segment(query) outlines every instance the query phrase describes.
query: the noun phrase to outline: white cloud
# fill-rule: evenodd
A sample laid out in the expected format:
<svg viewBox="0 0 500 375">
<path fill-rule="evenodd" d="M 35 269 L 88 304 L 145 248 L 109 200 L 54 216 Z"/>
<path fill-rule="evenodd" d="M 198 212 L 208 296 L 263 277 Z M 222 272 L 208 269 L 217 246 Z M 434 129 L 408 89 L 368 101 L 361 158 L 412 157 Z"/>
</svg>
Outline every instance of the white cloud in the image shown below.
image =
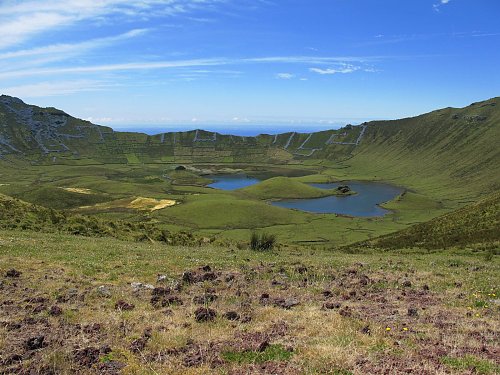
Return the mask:
<svg viewBox="0 0 500 375">
<path fill-rule="evenodd" d="M 230 120 L 233 122 L 243 123 L 247 123 L 251 121 L 247 118 L 234 117 Z"/>
<path fill-rule="evenodd" d="M 361 62 L 381 59 L 385 56 L 372 56 L 368 57 L 362 56 L 333 56 L 327 57 L 323 56 L 319 57 L 311 56 L 273 56 L 269 57 L 261 57 L 241 59 L 242 62 L 257 63 L 286 63 L 309 64 L 329 64 L 336 63 L 357 62 Z"/>
<path fill-rule="evenodd" d="M 120 122 L 124 120 L 119 118 L 118 119 L 110 117 L 93 117 L 91 116 L 84 119 L 95 124 L 104 123 L 109 123 Z"/>
<path fill-rule="evenodd" d="M 225 0 L 142 0 L 138 1 L 122 0 L 41 0 L 3 0 L 0 4 L 0 45 L 0 49 L 17 45 L 44 32 L 63 28 L 83 21 L 88 22 L 111 23 L 118 18 L 129 19 L 148 19 L 161 16 L 173 16 L 187 13 L 196 9 L 223 2 Z"/>
<path fill-rule="evenodd" d="M 91 66 L 68 67 L 54 68 L 46 68 L 26 69 L 10 71 L 5 71 L 0 73 L 0 79 L 5 78 L 11 78 L 32 76 L 53 75 L 67 74 L 84 73 L 109 72 L 143 70 L 160 69 L 189 67 L 212 66 L 223 65 L 227 63 L 227 61 L 222 59 L 196 59 L 192 60 L 167 61 L 151 62 L 145 62 L 131 63 L 115 64 Z"/>
<path fill-rule="evenodd" d="M 67 22 L 67 18 L 62 15 L 54 13 L 36 13 L 28 15 L 21 15 L 17 17 L 0 17 L 0 34 L 2 37 L 0 40 L 0 48 L 3 48 L 17 44 L 25 40 L 29 36 L 51 28 L 65 24 Z"/>
<path fill-rule="evenodd" d="M 336 68 L 328 68 L 324 69 L 318 68 L 310 68 L 309 70 L 312 72 L 317 73 L 321 75 L 343 74 L 345 74 L 352 73 L 360 69 L 360 67 L 348 64 L 344 64 Z"/>
<path fill-rule="evenodd" d="M 87 66 L 72 66 L 43 68 L 13 69 L 9 67 L 5 69 L 0 68 L 0 79 L 8 79 L 33 76 L 44 76 L 68 74 L 79 74 L 103 72 L 111 72 L 161 69 L 165 69 L 195 67 L 221 66 L 247 64 L 274 64 L 278 63 L 287 64 L 315 64 L 320 65 L 327 64 L 331 65 L 336 64 L 336 68 L 310 68 L 310 71 L 320 74 L 351 73 L 362 68 L 348 63 L 355 61 L 360 62 L 381 59 L 380 56 L 371 58 L 365 57 L 312 57 L 282 56 L 280 57 L 266 57 L 235 59 L 221 58 L 194 59 L 188 60 L 175 60 L 148 62 L 140 62 Z M 281 76 L 282 79 L 289 76 Z"/>
<path fill-rule="evenodd" d="M 276 76 L 277 79 L 288 80 L 292 79 L 296 76 L 294 74 L 288 73 L 280 73 L 276 74 Z"/>
<path fill-rule="evenodd" d="M 440 0 L 438 3 L 434 4 L 433 5 L 434 10 L 438 12 L 440 11 L 440 7 L 443 5 L 449 4 L 452 1 L 450 0 Z"/>
<path fill-rule="evenodd" d="M 28 49 L 8 52 L 0 53 L 0 60 L 47 55 L 54 57 L 54 55 L 62 55 L 59 57 L 67 57 L 69 53 L 74 57 L 74 54 L 82 54 L 92 49 L 103 47 L 113 43 L 136 37 L 142 35 L 148 31 L 147 29 L 136 29 L 125 33 L 110 37 L 98 38 L 76 43 L 63 43 Z"/>
<path fill-rule="evenodd" d="M 0 88 L 0 92 L 9 95 L 17 97 L 30 98 L 37 97 L 58 96 L 72 94 L 80 92 L 97 91 L 111 87 L 112 86 L 101 81 L 87 80 L 77 80 L 75 81 L 45 82 L 10 87 Z"/>
</svg>

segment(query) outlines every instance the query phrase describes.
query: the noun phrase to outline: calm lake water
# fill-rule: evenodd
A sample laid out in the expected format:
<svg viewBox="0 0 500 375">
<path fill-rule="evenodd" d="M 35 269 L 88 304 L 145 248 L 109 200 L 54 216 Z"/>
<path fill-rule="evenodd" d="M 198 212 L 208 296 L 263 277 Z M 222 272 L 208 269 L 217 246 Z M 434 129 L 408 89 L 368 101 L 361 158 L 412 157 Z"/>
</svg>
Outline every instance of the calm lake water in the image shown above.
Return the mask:
<svg viewBox="0 0 500 375">
<path fill-rule="evenodd" d="M 255 178 L 250 177 L 244 174 L 233 174 L 231 175 L 216 175 L 204 176 L 215 181 L 207 186 L 210 187 L 223 190 L 234 190 L 245 187 L 253 185 L 261 181 Z"/>
<path fill-rule="evenodd" d="M 391 211 L 381 208 L 378 204 L 391 200 L 403 192 L 404 189 L 387 184 L 374 182 L 346 181 L 347 182 L 323 184 L 310 184 L 312 186 L 324 189 L 335 189 L 341 185 L 347 185 L 358 194 L 355 195 L 342 197 L 332 196 L 320 198 L 285 200 L 271 202 L 272 205 L 285 208 L 294 209 L 315 213 L 333 213 L 361 217 L 383 216 Z M 207 186 L 224 190 L 233 190 L 253 185 L 261 181 L 259 179 L 250 177 L 243 174 L 234 174 L 232 175 L 217 175 L 205 176 L 215 181 Z"/>
<path fill-rule="evenodd" d="M 347 185 L 358 194 L 355 195 L 342 197 L 333 196 L 311 199 L 287 200 L 272 202 L 271 204 L 276 206 L 316 213 L 332 213 L 363 217 L 382 216 L 391 212 L 378 206 L 378 204 L 391 200 L 403 192 L 405 190 L 398 187 L 382 183 L 347 181 L 341 183 L 319 184 L 310 184 L 313 186 L 324 189 L 335 189 L 341 185 Z"/>
</svg>

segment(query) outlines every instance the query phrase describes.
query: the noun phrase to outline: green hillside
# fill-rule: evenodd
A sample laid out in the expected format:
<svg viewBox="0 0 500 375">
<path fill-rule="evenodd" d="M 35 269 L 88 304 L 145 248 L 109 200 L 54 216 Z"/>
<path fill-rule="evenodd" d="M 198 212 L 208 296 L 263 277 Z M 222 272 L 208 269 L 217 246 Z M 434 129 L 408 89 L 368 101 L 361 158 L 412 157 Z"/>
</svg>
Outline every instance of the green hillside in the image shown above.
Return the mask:
<svg viewBox="0 0 500 375">
<path fill-rule="evenodd" d="M 500 188 L 500 150 L 498 146 L 500 139 L 500 98 L 495 98 L 460 109 L 447 108 L 412 118 L 393 121 L 382 121 L 369 123 L 363 140 L 344 164 L 349 167 L 349 174 L 362 175 L 368 179 L 381 179 L 398 183 L 417 189 L 424 189 L 437 198 L 446 196 L 465 197 L 479 197 L 486 192 L 492 192 Z M 325 155 L 327 159 L 333 158 L 335 154 Z"/>
<path fill-rule="evenodd" d="M 411 226 L 410 228 L 363 243 L 377 248 L 388 248 L 392 249 L 411 248 L 438 249 L 469 246 L 481 244 L 498 248 L 500 241 L 500 192 L 496 192 L 484 199 L 429 221 Z"/>
<path fill-rule="evenodd" d="M 120 220 L 107 220 L 94 217 L 68 213 L 28 203 L 0 194 L 0 230 L 23 230 L 50 233 L 62 233 L 90 237 L 111 237 L 123 240 L 134 241 L 152 241 L 165 242 L 171 244 L 199 244 L 198 240 L 191 235 L 180 233 L 170 233 L 156 223 L 138 222 L 132 222 Z"/>
<path fill-rule="evenodd" d="M 0 331 L 0 372 L 7 374 L 183 374 L 391 374 L 408 373 L 423 374 L 446 373 L 456 375 L 467 373 L 493 375 L 499 372 L 497 349 L 500 271 L 499 256 L 487 262 L 483 255 L 469 252 L 444 251 L 412 255 L 398 251 L 351 254 L 301 247 L 264 252 L 210 244 L 202 247 L 166 246 L 160 243 L 120 241 L 112 238 L 87 238 L 62 234 L 0 229 L 1 318 Z"/>
</svg>

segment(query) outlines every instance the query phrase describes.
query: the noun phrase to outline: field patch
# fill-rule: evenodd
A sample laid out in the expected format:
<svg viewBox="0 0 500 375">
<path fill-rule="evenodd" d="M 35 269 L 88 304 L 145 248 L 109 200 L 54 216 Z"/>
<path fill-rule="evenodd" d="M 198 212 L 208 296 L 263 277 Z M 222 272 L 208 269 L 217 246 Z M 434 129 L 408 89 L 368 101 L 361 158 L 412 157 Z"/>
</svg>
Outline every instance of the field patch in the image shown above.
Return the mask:
<svg viewBox="0 0 500 375">
<path fill-rule="evenodd" d="M 134 208 L 139 210 L 144 209 L 142 210 L 147 210 L 154 211 L 162 209 L 173 206 L 177 203 L 175 200 L 167 199 L 156 199 L 152 198 L 138 197 L 131 202 L 128 206 L 130 208 Z"/>
<path fill-rule="evenodd" d="M 151 211 L 155 211 L 159 210 L 176 205 L 178 201 L 170 199 L 159 199 L 143 197 L 130 197 L 128 198 L 115 200 L 110 202 L 105 202 L 90 206 L 83 206 L 78 209 L 88 211 L 103 211 L 117 209 L 129 209 Z"/>
</svg>

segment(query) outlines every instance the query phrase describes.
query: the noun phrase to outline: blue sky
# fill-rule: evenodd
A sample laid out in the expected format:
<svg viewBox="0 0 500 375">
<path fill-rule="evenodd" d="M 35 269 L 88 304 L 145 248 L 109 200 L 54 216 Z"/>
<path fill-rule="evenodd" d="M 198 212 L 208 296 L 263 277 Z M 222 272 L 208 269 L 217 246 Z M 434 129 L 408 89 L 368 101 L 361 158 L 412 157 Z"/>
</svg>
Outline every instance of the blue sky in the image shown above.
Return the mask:
<svg viewBox="0 0 500 375">
<path fill-rule="evenodd" d="M 58 107 L 75 116 L 117 128 L 140 126 L 168 128 L 181 124 L 188 127 L 218 124 L 225 127 L 245 127 L 263 124 L 303 127 L 330 126 L 341 123 L 405 117 L 448 106 L 464 106 L 472 102 L 500 95 L 500 0 L 134 0 L 1 0 L 0 9 L 0 93 L 17 96 L 32 104 Z"/>
</svg>

